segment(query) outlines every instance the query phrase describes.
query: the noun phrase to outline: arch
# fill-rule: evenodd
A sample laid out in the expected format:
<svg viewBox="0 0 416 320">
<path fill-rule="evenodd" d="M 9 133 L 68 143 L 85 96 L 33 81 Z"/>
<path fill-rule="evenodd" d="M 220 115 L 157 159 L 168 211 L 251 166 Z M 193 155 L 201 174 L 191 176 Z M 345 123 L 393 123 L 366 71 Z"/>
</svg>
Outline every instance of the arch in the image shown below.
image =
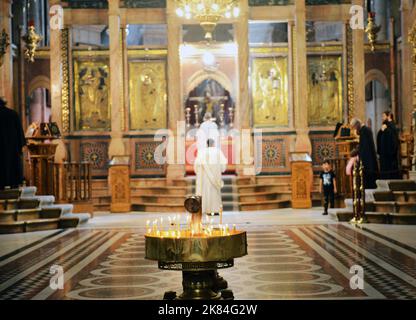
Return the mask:
<svg viewBox="0 0 416 320">
<path fill-rule="evenodd" d="M 28 89 L 29 95 L 30 96 L 35 89 L 41 88 L 45 88 L 49 90 L 50 93 L 50 79 L 47 77 L 43 75 L 39 75 L 32 79 L 32 80 L 29 85 Z"/>
<path fill-rule="evenodd" d="M 372 69 L 368 71 L 365 76 L 365 85 L 366 85 L 372 81 L 377 81 L 381 83 L 384 87 L 385 89 L 389 89 L 388 81 L 387 78 L 383 72 L 377 69 Z"/>
<path fill-rule="evenodd" d="M 217 70 L 208 72 L 208 73 L 204 70 L 200 70 L 191 76 L 187 82 L 186 88 L 185 95 L 188 96 L 190 92 L 205 80 L 210 79 L 216 80 L 222 86 L 232 95 L 233 91 L 233 86 L 231 80 L 223 73 Z"/>
</svg>

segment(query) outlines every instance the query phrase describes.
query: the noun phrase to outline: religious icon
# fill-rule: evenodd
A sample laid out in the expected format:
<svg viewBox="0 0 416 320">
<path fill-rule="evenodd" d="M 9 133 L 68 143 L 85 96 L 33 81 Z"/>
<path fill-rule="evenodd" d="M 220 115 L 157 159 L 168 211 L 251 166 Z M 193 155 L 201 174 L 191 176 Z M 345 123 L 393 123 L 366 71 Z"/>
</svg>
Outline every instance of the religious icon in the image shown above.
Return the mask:
<svg viewBox="0 0 416 320">
<path fill-rule="evenodd" d="M 341 67 L 342 69 L 341 57 L 337 56 L 328 56 L 324 58 L 320 57 L 308 57 L 308 73 L 309 77 L 308 84 L 309 110 L 308 114 L 309 120 L 309 125 L 314 126 L 333 126 L 338 122 L 342 121 L 342 76 Z"/>
<path fill-rule="evenodd" d="M 76 116 L 76 125 L 78 130 L 110 130 L 110 117 L 108 89 L 109 75 L 109 68 L 107 63 L 103 62 L 79 61 L 75 61 L 74 68 L 75 66 L 75 94 Z"/>
<path fill-rule="evenodd" d="M 144 62 L 130 62 L 130 127 L 132 130 L 149 129 L 158 129 L 166 127 L 167 118 L 166 114 L 167 110 L 167 93 L 165 65 L 164 61 L 148 61 Z"/>
<path fill-rule="evenodd" d="M 288 89 L 287 66 L 287 57 L 274 57 L 272 58 L 255 58 L 253 61 L 252 86 L 253 107 L 254 121 L 255 126 L 288 126 Z"/>
<path fill-rule="evenodd" d="M 207 78 L 201 82 L 201 83 L 188 93 L 188 97 L 185 104 L 185 111 L 188 107 L 190 111 L 189 126 L 198 127 L 203 120 L 206 113 L 210 113 L 219 127 L 223 128 L 227 126 L 231 126 L 232 121 L 231 114 L 231 110 L 233 103 L 230 92 L 223 87 L 219 82 L 211 78 Z"/>
</svg>

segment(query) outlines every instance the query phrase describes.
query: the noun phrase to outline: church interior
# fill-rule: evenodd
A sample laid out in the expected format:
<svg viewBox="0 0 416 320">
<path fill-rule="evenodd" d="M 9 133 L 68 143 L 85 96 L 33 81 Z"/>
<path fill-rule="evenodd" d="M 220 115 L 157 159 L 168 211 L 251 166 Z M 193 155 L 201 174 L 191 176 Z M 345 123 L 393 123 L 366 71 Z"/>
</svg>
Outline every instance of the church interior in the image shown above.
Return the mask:
<svg viewBox="0 0 416 320">
<path fill-rule="evenodd" d="M 18 115 L 26 145 L 14 155 L 7 147 L 17 134 L 11 129 L 0 130 L 0 157 L 14 156 L 22 177 L 15 186 L 0 173 L 0 300 L 191 300 L 321 300 L 416 299 L 416 169 L 415 154 L 416 92 L 416 0 L 163 0 L 0 0 L 0 95 L 6 107 Z M 195 160 L 203 149 L 198 146 L 199 133 L 207 122 L 217 130 L 215 146 L 226 158 L 216 201 L 201 191 L 215 185 L 209 173 L 196 174 Z M 368 187 L 368 152 L 372 152 L 380 169 L 372 187 Z M 219 203 L 219 209 L 204 213 L 208 201 Z M 366 127 L 375 150 L 363 141 Z M 5 162 L 0 162 L 0 171 L 13 171 Z M 334 174 L 327 188 L 326 167 Z M 2 127 L 10 123 L 0 111 Z M 391 146 L 383 142 L 389 131 Z M 394 158 L 382 158 L 395 149 Z"/>
</svg>

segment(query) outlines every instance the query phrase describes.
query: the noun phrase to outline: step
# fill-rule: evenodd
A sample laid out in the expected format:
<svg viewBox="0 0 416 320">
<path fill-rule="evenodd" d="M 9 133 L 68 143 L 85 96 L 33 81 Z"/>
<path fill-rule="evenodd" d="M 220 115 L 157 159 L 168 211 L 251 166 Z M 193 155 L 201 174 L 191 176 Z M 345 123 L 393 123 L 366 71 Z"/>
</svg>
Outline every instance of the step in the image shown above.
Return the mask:
<svg viewBox="0 0 416 320">
<path fill-rule="evenodd" d="M 40 202 L 39 199 L 30 199 L 20 198 L 18 202 L 17 200 L 17 208 L 20 209 L 32 209 L 37 208 L 40 206 Z"/>
<path fill-rule="evenodd" d="M 109 188 L 105 187 L 106 188 L 99 187 L 97 188 L 93 188 L 93 198 L 95 198 L 103 196 L 109 196 Z"/>
<path fill-rule="evenodd" d="M 92 216 L 88 213 L 69 213 L 65 214 L 60 218 L 65 219 L 78 219 L 79 223 L 79 224 L 83 224 L 88 222 L 91 217 Z"/>
<path fill-rule="evenodd" d="M 416 182 L 412 180 L 377 180 L 376 182 L 379 190 L 404 191 L 416 191 Z"/>
<path fill-rule="evenodd" d="M 264 201 L 244 202 L 240 202 L 239 205 L 240 211 L 244 211 L 263 210 L 268 210 L 284 208 L 288 208 L 292 205 L 290 200 L 272 200 L 270 201 Z"/>
<path fill-rule="evenodd" d="M 379 212 L 389 213 L 393 213 L 396 212 L 396 203 L 393 201 L 375 201 L 374 204 L 374 211 Z"/>
<path fill-rule="evenodd" d="M 60 218 L 62 215 L 62 210 L 63 209 L 55 207 L 57 208 L 42 208 L 40 214 L 40 218 L 43 219 L 51 219 Z"/>
<path fill-rule="evenodd" d="M 181 195 L 143 195 L 141 196 L 135 196 L 131 197 L 131 201 L 133 202 L 144 203 L 150 203 L 169 204 L 181 204 L 183 205 L 185 198 L 185 196 Z"/>
<path fill-rule="evenodd" d="M 61 217 L 59 221 L 59 227 L 60 229 L 75 228 L 80 224 L 80 219 L 77 217 Z"/>
<path fill-rule="evenodd" d="M 248 193 L 267 192 L 275 192 L 290 191 L 292 187 L 288 184 L 252 184 L 250 185 L 239 185 L 238 188 L 238 192 L 241 193 Z"/>
<path fill-rule="evenodd" d="M 38 200 L 40 204 L 40 206 L 46 206 L 51 205 L 55 203 L 55 197 L 51 195 L 44 195 L 40 196 L 23 196 L 19 199 L 32 200 Z"/>
<path fill-rule="evenodd" d="M 6 223 L 0 222 L 0 234 L 8 234 L 21 233 L 25 232 L 25 222 L 10 222 Z"/>
<path fill-rule="evenodd" d="M 395 201 L 395 199 L 394 195 L 391 191 L 387 190 L 389 191 L 375 191 L 373 195 L 376 202 L 377 201 L 382 201 L 380 202 L 387 201 Z"/>
<path fill-rule="evenodd" d="M 50 205 L 42 206 L 42 209 L 60 209 L 62 214 L 63 215 L 68 213 L 72 213 L 74 208 L 74 205 L 72 204 L 52 204 Z"/>
<path fill-rule="evenodd" d="M 236 193 L 236 189 L 235 186 L 231 185 L 224 185 L 221 189 L 221 193 L 224 194 L 229 194 Z M 187 193 L 191 194 L 195 194 L 196 190 L 196 186 L 191 186 L 188 190 L 189 192 Z"/>
<path fill-rule="evenodd" d="M 3 210 L 10 210 L 17 209 L 18 207 L 18 199 L 8 199 L 4 200 L 0 200 L 0 211 Z"/>
<path fill-rule="evenodd" d="M 416 225 L 416 214 L 406 214 L 394 213 L 389 215 L 391 216 L 389 217 L 390 221 L 391 224 L 404 225 Z"/>
<path fill-rule="evenodd" d="M 3 210 L 1 211 L 0 212 L 0 223 L 8 223 L 15 222 L 15 211 L 17 210 Z"/>
<path fill-rule="evenodd" d="M 32 232 L 37 231 L 50 230 L 59 229 L 60 227 L 60 219 L 38 219 L 34 220 L 31 220 L 25 221 L 25 232 Z"/>
<path fill-rule="evenodd" d="M 239 194 L 239 201 L 242 202 L 266 201 L 271 200 L 289 200 L 291 197 L 291 191 L 286 191 L 282 192 L 269 192 L 247 193 L 243 193 Z"/>
<path fill-rule="evenodd" d="M 416 214 L 416 203 L 414 202 L 396 202 L 396 211 L 394 211 L 395 213 L 404 214 Z"/>
<path fill-rule="evenodd" d="M 174 204 L 170 205 L 166 204 L 150 203 L 132 203 L 131 206 L 131 210 L 133 211 L 148 212 L 184 212 L 185 210 L 183 204 Z"/>
<path fill-rule="evenodd" d="M 393 200 L 397 202 L 415 202 L 416 204 L 416 191 L 396 191 L 392 192 L 394 196 L 393 198 L 394 198 Z"/>
<path fill-rule="evenodd" d="M 41 209 L 23 209 L 21 210 L 16 210 L 15 213 L 15 221 L 20 221 L 35 220 L 40 219 L 41 211 Z"/>
<path fill-rule="evenodd" d="M 151 195 L 158 195 L 162 194 L 175 195 L 181 195 L 185 196 L 188 192 L 188 188 L 182 187 L 178 187 L 172 186 L 174 187 L 132 187 L 131 190 L 132 196 Z"/>
<path fill-rule="evenodd" d="M 247 185 L 252 184 L 251 178 L 237 178 L 236 180 L 236 184 L 239 185 Z"/>
<path fill-rule="evenodd" d="M 341 222 L 349 222 L 354 217 L 353 212 L 347 209 L 330 209 L 329 211 L 329 215 L 333 220 Z M 367 223 L 382 224 L 388 224 L 389 222 L 389 215 L 388 213 L 376 212 L 367 212 L 366 215 Z"/>
<path fill-rule="evenodd" d="M 95 204 L 94 202 L 94 211 L 110 211 L 110 204 L 108 203 L 103 203 Z"/>
<path fill-rule="evenodd" d="M 21 190 L 19 189 L 7 189 L 3 190 L 0 190 L 0 198 L 1 200 L 12 199 L 17 199 L 19 198 L 21 194 Z"/>
</svg>

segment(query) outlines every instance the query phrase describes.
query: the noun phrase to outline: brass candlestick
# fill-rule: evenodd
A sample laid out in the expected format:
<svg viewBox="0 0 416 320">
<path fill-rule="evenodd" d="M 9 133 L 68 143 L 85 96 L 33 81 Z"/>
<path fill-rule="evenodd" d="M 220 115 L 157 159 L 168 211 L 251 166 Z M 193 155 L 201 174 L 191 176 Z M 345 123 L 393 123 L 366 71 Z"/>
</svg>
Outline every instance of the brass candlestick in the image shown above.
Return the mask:
<svg viewBox="0 0 416 320">
<path fill-rule="evenodd" d="M 185 109 L 186 113 L 186 127 L 189 128 L 191 126 L 190 121 L 191 113 L 190 115 L 191 109 L 192 108 L 188 107 Z"/>
<path fill-rule="evenodd" d="M 224 105 L 223 102 L 220 106 L 220 126 L 223 127 L 225 126 L 224 117 Z"/>
<path fill-rule="evenodd" d="M 195 123 L 195 127 L 198 128 L 199 128 L 199 110 L 198 105 L 195 104 L 194 107 Z"/>
<path fill-rule="evenodd" d="M 234 115 L 234 109 L 233 107 L 229 107 L 229 111 L 230 123 L 230 128 L 233 128 L 234 124 L 233 125 Z"/>
</svg>

